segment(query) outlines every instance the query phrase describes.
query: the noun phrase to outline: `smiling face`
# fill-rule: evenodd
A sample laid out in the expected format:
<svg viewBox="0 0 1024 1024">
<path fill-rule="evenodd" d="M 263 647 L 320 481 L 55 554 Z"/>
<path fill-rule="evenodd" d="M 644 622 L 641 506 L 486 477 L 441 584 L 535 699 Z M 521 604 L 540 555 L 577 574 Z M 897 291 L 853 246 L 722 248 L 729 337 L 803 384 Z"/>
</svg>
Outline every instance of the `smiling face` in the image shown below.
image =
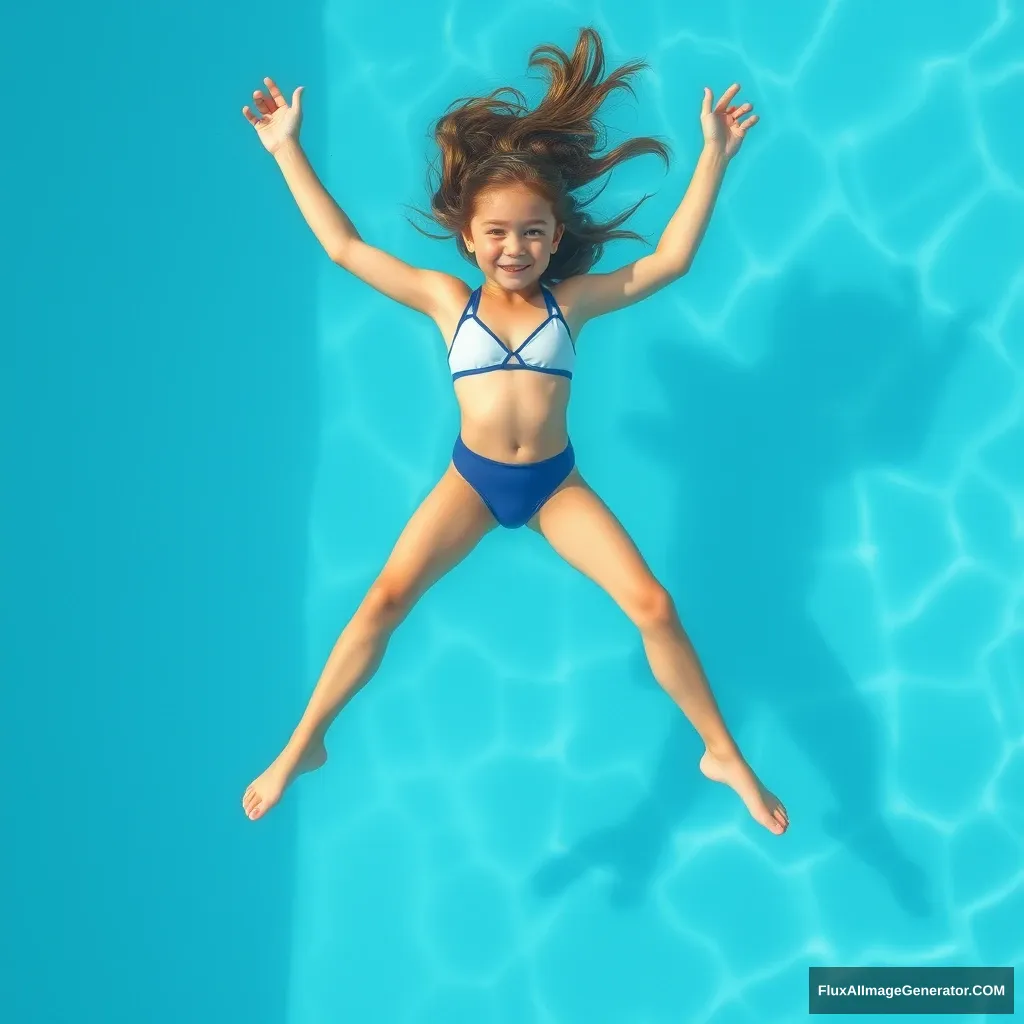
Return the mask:
<svg viewBox="0 0 1024 1024">
<path fill-rule="evenodd" d="M 562 236 L 563 226 L 557 224 L 549 201 L 521 184 L 489 190 L 476 197 L 468 235 L 463 235 L 466 245 L 488 280 L 509 291 L 519 291 L 539 280 Z"/>
</svg>

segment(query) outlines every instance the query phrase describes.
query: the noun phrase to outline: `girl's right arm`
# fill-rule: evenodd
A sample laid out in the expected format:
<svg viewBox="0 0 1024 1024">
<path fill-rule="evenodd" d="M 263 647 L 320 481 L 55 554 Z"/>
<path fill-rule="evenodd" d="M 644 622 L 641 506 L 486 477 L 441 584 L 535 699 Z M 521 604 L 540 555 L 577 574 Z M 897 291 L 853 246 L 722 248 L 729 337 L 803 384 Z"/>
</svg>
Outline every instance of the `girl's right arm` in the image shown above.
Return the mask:
<svg viewBox="0 0 1024 1024">
<path fill-rule="evenodd" d="M 388 253 L 365 242 L 347 216 L 336 203 L 319 180 L 297 140 L 289 140 L 273 154 L 305 220 L 333 262 L 389 297 L 434 318 L 447 298 L 455 281 L 451 276 L 440 272 L 413 267 Z"/>
<path fill-rule="evenodd" d="M 354 226 L 320 182 L 299 143 L 298 136 L 302 113 L 301 106 L 303 87 L 296 88 L 292 104 L 288 104 L 274 82 L 268 78 L 269 100 L 258 89 L 254 94 L 254 103 L 262 116 L 258 118 L 245 106 L 242 111 L 256 129 L 265 147 L 274 157 L 295 200 L 308 225 L 333 261 L 390 298 L 434 318 L 452 303 L 452 294 L 466 288 L 451 275 L 413 267 L 362 240 Z"/>
</svg>

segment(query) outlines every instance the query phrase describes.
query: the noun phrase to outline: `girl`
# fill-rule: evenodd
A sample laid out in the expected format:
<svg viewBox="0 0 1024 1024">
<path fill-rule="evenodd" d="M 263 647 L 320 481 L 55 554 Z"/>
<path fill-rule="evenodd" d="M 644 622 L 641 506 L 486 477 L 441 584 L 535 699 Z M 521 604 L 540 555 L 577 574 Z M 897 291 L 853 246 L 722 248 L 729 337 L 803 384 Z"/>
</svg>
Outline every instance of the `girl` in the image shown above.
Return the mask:
<svg viewBox="0 0 1024 1024">
<path fill-rule="evenodd" d="M 553 45 L 538 47 L 529 60 L 549 77 L 547 94 L 534 111 L 513 88 L 455 104 L 434 126 L 442 160 L 431 215 L 485 279 L 475 290 L 448 274 L 412 267 L 367 243 L 321 185 L 299 145 L 303 86 L 295 89 L 290 106 L 272 79 L 252 96 L 260 116 L 242 107 L 262 143 L 275 158 L 306 221 L 333 261 L 380 292 L 432 318 L 446 345 L 462 425 L 449 467 L 406 525 L 385 565 L 335 644 L 300 721 L 280 755 L 245 791 L 241 804 L 250 820 L 264 816 L 295 777 L 326 762 L 325 735 L 336 715 L 380 665 L 389 637 L 424 592 L 469 553 L 491 528 L 528 526 L 542 535 L 565 560 L 604 588 L 639 629 L 652 672 L 692 723 L 706 746 L 699 767 L 706 777 L 732 786 L 756 820 L 776 835 L 785 832 L 789 817 L 779 800 L 762 786 L 731 737 L 673 604 L 622 526 L 580 475 L 567 431 L 567 409 L 579 330 L 591 319 L 641 300 L 686 274 L 705 231 L 725 170 L 757 118 L 750 103 L 736 104 L 736 83 L 716 101 L 705 87 L 701 112 L 704 146 L 687 192 L 653 252 L 612 273 L 590 273 L 608 239 L 639 236 L 617 229 L 641 203 L 603 224 L 592 220 L 575 192 L 633 156 L 651 152 L 668 161 L 667 147 L 651 138 L 633 139 L 599 157 L 596 114 L 606 97 L 646 65 L 638 61 L 621 67 L 603 80 L 603 47 L 595 30 L 583 29 L 571 57 Z"/>
</svg>

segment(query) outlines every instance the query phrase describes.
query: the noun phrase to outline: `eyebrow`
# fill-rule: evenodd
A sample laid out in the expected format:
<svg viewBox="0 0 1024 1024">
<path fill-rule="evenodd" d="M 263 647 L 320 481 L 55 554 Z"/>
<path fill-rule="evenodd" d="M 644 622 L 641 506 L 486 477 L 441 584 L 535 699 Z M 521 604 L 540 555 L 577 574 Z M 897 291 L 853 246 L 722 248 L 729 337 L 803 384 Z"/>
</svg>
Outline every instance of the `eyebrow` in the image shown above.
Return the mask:
<svg viewBox="0 0 1024 1024">
<path fill-rule="evenodd" d="M 499 220 L 486 220 L 481 223 L 488 225 L 498 225 L 503 226 L 510 222 Z M 525 222 L 529 225 L 538 224 L 546 224 L 546 220 L 542 218 L 538 218 Z"/>
</svg>

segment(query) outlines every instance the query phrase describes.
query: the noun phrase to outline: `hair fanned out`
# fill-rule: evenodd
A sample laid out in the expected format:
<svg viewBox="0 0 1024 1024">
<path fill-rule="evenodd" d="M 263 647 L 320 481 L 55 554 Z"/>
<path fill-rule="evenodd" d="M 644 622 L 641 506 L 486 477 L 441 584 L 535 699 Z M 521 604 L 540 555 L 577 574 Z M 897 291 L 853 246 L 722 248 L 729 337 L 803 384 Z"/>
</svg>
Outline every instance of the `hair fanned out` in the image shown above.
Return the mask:
<svg viewBox="0 0 1024 1024">
<path fill-rule="evenodd" d="M 496 187 L 523 184 L 551 201 L 557 221 L 565 225 L 563 237 L 543 277 L 551 283 L 588 271 L 599 260 L 605 243 L 615 238 L 645 239 L 619 227 L 632 216 L 648 196 L 607 222 L 597 222 L 585 211 L 604 188 L 586 196 L 576 194 L 623 162 L 639 155 L 656 154 L 669 164 L 669 147 L 652 137 L 639 137 L 625 142 L 601 156 L 605 130 L 596 115 L 608 96 L 619 89 L 634 95 L 629 78 L 648 65 L 638 61 L 625 64 L 604 77 L 604 49 L 596 30 L 583 28 L 571 57 L 554 45 L 540 45 L 530 55 L 529 68 L 540 68 L 549 82 L 545 96 L 532 111 L 520 91 L 506 86 L 483 97 L 456 100 L 434 126 L 434 137 L 440 153 L 440 167 L 432 167 L 428 176 L 428 191 L 432 192 L 430 213 L 419 212 L 446 230 L 439 236 L 412 225 L 431 238 L 455 238 L 462 257 L 475 263 L 463 240 L 478 195 Z"/>
</svg>

